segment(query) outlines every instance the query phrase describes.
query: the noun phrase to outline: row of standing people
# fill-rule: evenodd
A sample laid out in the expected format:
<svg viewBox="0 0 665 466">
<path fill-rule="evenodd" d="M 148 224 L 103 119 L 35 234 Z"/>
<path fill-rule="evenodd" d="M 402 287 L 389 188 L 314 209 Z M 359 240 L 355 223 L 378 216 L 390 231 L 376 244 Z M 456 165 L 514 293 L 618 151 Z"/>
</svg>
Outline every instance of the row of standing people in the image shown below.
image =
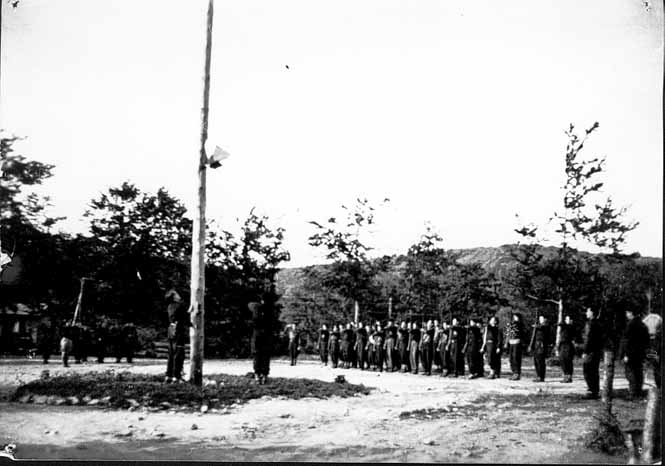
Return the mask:
<svg viewBox="0 0 665 466">
<path fill-rule="evenodd" d="M 70 356 L 76 363 L 87 362 L 89 356 L 95 357 L 98 363 L 103 363 L 106 357 L 115 357 L 116 362 L 120 362 L 125 357 L 128 363 L 133 363 L 133 356 L 139 345 L 137 329 L 131 322 L 122 325 L 103 322 L 92 326 L 88 326 L 68 321 L 56 332 L 53 327 L 46 319 L 37 328 L 37 353 L 41 355 L 44 364 L 48 364 L 50 357 L 58 342 L 62 362 L 65 367 L 69 366 Z"/>
<path fill-rule="evenodd" d="M 328 365 L 329 358 L 333 369 L 337 367 L 408 372 L 432 375 L 433 367 L 444 376 L 460 377 L 465 375 L 465 364 L 471 379 L 484 377 L 484 361 L 489 367 L 488 379 L 501 377 L 501 358 L 504 351 L 508 354 L 513 381 L 521 378 L 523 353 L 526 348 L 533 355 L 536 376 L 534 382 L 545 382 L 547 362 L 554 346 L 554 329 L 541 314 L 529 333 L 519 313 L 513 313 L 510 322 L 501 330 L 497 316 L 491 317 L 484 329 L 479 318 L 473 316 L 465 327 L 455 318 L 450 322 L 428 321 L 421 326 L 418 322 L 401 322 L 398 326 L 391 321 L 384 327 L 378 321 L 374 325 L 350 323 L 343 325 L 333 325 L 330 331 L 324 323 L 319 332 L 317 347 L 323 365 Z M 653 369 L 655 382 L 660 384 L 660 347 L 658 343 L 661 335 L 662 321 L 659 315 L 649 314 L 648 318 L 655 322 L 648 328 L 633 310 L 626 310 L 627 325 L 621 338 L 618 355 L 624 366 L 632 397 L 640 396 L 644 379 L 643 365 L 647 359 Z M 602 357 L 605 335 L 595 312 L 589 307 L 586 311 L 586 320 L 581 337 L 582 367 L 587 389 L 586 398 L 598 398 L 600 386 L 599 368 Z M 560 339 L 557 347 L 563 383 L 572 383 L 577 334 L 571 315 L 566 315 L 560 324 Z M 291 364 L 295 365 L 297 356 L 295 325 L 291 329 Z"/>
<path fill-rule="evenodd" d="M 327 364 L 329 359 L 333 367 L 352 368 L 408 372 L 430 375 L 437 370 L 444 376 L 460 377 L 465 375 L 468 366 L 469 378 L 476 378 L 484 376 L 483 354 L 486 354 L 490 378 L 501 377 L 500 357 L 504 348 L 504 340 L 497 317 L 492 317 L 486 327 L 482 328 L 481 319 L 473 316 L 465 327 L 455 316 L 450 323 L 444 321 L 441 326 L 437 320 L 431 320 L 424 323 L 402 321 L 398 326 L 390 320 L 385 327 L 378 321 L 374 325 L 349 323 L 344 326 L 335 324 L 330 332 L 324 324 L 320 330 L 317 346 L 323 364 Z M 514 367 L 514 375 L 518 377 L 521 367 Z"/>
</svg>

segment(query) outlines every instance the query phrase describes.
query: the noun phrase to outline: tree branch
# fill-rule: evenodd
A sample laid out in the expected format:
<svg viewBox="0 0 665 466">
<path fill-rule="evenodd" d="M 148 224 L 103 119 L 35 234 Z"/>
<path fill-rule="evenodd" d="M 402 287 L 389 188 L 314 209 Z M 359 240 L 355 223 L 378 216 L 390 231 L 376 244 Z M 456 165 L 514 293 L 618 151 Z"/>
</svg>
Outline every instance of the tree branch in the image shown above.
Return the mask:
<svg viewBox="0 0 665 466">
<path fill-rule="evenodd" d="M 559 303 L 559 301 L 551 299 L 538 298 L 538 297 L 528 294 L 525 296 L 536 301 L 548 302 L 553 303 L 558 305 Z"/>
</svg>

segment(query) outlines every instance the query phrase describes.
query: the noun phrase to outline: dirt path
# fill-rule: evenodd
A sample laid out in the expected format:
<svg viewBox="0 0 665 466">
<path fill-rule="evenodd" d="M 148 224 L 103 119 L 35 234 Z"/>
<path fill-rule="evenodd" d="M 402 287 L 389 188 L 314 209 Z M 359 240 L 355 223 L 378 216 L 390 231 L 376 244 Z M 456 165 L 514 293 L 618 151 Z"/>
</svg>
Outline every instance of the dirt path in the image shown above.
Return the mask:
<svg viewBox="0 0 665 466">
<path fill-rule="evenodd" d="M 534 401 L 500 402 L 507 395 L 550 393 L 556 395 L 585 392 L 585 385 L 579 370 L 572 384 L 560 384 L 558 368 L 550 368 L 548 382 L 538 384 L 531 382 L 531 368 L 526 368 L 526 376 L 520 381 L 455 379 L 406 374 L 366 372 L 329 368 L 308 360 L 292 368 L 283 360 L 273 362 L 271 375 L 278 377 L 304 377 L 332 381 L 336 375 L 343 374 L 349 382 L 376 388 L 370 395 L 343 399 L 261 399 L 230 408 L 227 414 L 103 410 L 84 407 L 0 403 L 0 443 L 13 442 L 18 445 L 17 458 L 233 460 L 257 461 L 494 462 L 621 462 L 622 458 L 613 458 L 585 453 L 579 439 L 594 422 L 587 411 L 598 401 L 561 403 L 547 412 Z M 34 361 L 4 361 L 0 362 L 0 389 L 7 393 L 18 384 L 36 378 L 47 366 L 52 376 L 65 371 L 118 370 L 160 374 L 164 369 L 164 361 L 140 361 L 132 367 L 125 364 L 84 364 L 65 369 L 54 364 L 44 366 Z M 204 372 L 243 375 L 252 369 L 250 360 L 206 361 Z M 497 399 L 482 407 L 473 402 L 480 395 L 493 394 Z M 415 418 L 399 414 L 425 408 L 431 411 Z M 616 388 L 623 388 L 627 383 L 617 376 Z"/>
</svg>

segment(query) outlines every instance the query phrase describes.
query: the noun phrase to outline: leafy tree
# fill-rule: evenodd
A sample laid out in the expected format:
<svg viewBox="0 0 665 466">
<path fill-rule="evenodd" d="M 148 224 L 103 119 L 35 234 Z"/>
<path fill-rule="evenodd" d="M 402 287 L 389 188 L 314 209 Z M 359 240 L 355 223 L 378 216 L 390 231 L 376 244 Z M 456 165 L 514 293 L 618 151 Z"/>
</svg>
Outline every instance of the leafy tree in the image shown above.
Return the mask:
<svg viewBox="0 0 665 466">
<path fill-rule="evenodd" d="M 102 314 L 131 316 L 143 323 L 153 323 L 168 283 L 186 289 L 185 283 L 187 276 L 186 262 L 190 253 L 191 221 L 185 217 L 186 209 L 180 201 L 172 197 L 163 187 L 154 194 L 145 193 L 129 182 L 124 182 L 119 188 L 111 188 L 97 199 L 91 201 L 90 208 L 85 214 L 90 220 L 90 230 L 96 241 L 88 273 L 96 280 L 96 303 Z"/>
<path fill-rule="evenodd" d="M 41 197 L 29 190 L 53 176 L 53 166 L 29 159 L 15 152 L 14 145 L 20 138 L 0 134 L 0 217 L 2 221 L 0 228 L 0 307 L 12 302 L 22 302 L 36 306 L 45 299 L 49 291 L 61 277 L 53 273 L 62 245 L 62 237 L 48 234 L 48 229 L 60 219 L 47 216 L 48 198 Z"/>
<path fill-rule="evenodd" d="M 372 280 L 377 271 L 373 263 L 369 260 L 368 255 L 372 248 L 360 239 L 362 233 L 366 233 L 370 226 L 374 224 L 375 209 L 366 198 L 362 199 L 358 198 L 352 210 L 342 204 L 342 209 L 346 210 L 346 218 L 339 221 L 334 217 L 330 217 L 325 226 L 313 220 L 309 222 L 316 228 L 315 233 L 309 237 L 309 245 L 326 250 L 326 258 L 333 261 L 331 267 L 321 270 L 315 269 L 320 275 L 316 278 L 323 286 L 334 290 L 354 303 L 357 310 L 362 302 L 371 303 L 370 295 L 376 290 L 371 290 Z M 384 203 L 390 201 L 385 198 Z"/>
<path fill-rule="evenodd" d="M 241 235 L 238 240 L 230 233 L 213 227 L 208 229 L 206 280 L 207 284 L 206 297 L 207 318 L 206 343 L 211 350 L 211 354 L 246 356 L 249 350 L 249 341 L 251 330 L 251 315 L 247 308 L 247 303 L 261 298 L 272 312 L 272 327 L 275 332 L 280 328 L 279 317 L 281 310 L 280 296 L 276 291 L 275 280 L 281 264 L 290 259 L 290 253 L 283 248 L 284 229 L 280 227 L 271 228 L 268 216 L 259 216 L 252 209 L 241 227 Z"/>
<path fill-rule="evenodd" d="M 596 290 L 606 288 L 600 267 L 604 259 L 610 260 L 619 255 L 627 234 L 638 226 L 637 222 L 625 221 L 626 208 L 616 208 L 609 196 L 603 199 L 601 195 L 602 182 L 598 181 L 598 177 L 602 172 L 605 158 L 582 159 L 581 153 L 588 136 L 599 127 L 597 122 L 585 131 L 583 138 L 577 135 L 572 124 L 566 132 L 568 139 L 565 157 L 565 183 L 563 187 L 563 211 L 554 213 L 552 219 L 556 226 L 555 232 L 559 248 L 554 256 L 545 256 L 535 243 L 538 227 L 526 226 L 515 231 L 530 243 L 518 249 L 517 257 L 527 277 L 524 281 L 526 293 L 530 298 L 556 303 L 558 307 L 558 321 L 563 319 L 564 302 L 584 298 L 583 294 L 575 293 L 575 286 L 588 292 L 586 298 Z M 607 303 L 608 293 L 601 293 L 601 307 L 605 309 L 604 318 L 606 334 L 605 362 L 606 366 L 603 397 L 611 411 L 611 387 L 614 370 L 614 360 L 619 326 L 618 308 Z M 602 251 L 609 251 L 608 255 L 601 256 L 600 261 L 590 260 L 571 246 L 572 241 L 594 246 Z M 529 294 L 529 289 L 537 290 L 537 278 L 543 277 L 552 294 L 546 297 Z M 560 327 L 557 333 L 556 348 L 560 340 Z"/>
<path fill-rule="evenodd" d="M 610 197 L 600 198 L 603 183 L 598 180 L 605 162 L 605 158 L 584 159 L 581 153 L 588 136 L 600 126 L 595 122 L 581 138 L 576 134 L 572 123 L 566 133 L 568 140 L 565 157 L 565 182 L 562 188 L 562 210 L 555 213 L 550 219 L 555 225 L 554 232 L 558 247 L 555 254 L 549 254 L 537 243 L 544 242 L 546 238 L 538 238 L 538 227 L 527 225 L 515 230 L 526 242 L 515 250 L 515 257 L 521 265 L 516 282 L 527 297 L 540 301 L 555 303 L 558 308 L 558 322 L 562 321 L 565 302 L 578 301 L 589 301 L 593 287 L 593 277 L 597 275 L 597 264 L 586 255 L 579 253 L 570 243 L 585 243 L 618 255 L 625 240 L 626 234 L 636 228 L 637 223 L 625 222 L 626 208 L 615 208 Z M 557 330 L 556 346 L 560 340 L 560 330 Z"/>
</svg>

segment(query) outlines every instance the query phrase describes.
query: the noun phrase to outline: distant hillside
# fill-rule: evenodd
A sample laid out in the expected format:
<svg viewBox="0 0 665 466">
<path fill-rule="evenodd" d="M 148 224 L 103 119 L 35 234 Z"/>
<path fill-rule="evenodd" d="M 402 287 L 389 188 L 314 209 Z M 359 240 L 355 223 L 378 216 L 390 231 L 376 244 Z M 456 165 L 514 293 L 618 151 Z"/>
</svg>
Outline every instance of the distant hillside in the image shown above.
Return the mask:
<svg viewBox="0 0 665 466">
<path fill-rule="evenodd" d="M 517 245 L 504 245 L 497 247 L 482 247 L 463 249 L 448 250 L 459 263 L 464 264 L 480 264 L 486 271 L 491 272 L 500 280 L 508 270 L 516 264 L 516 262 L 511 255 L 511 251 Z M 304 278 L 303 272 L 304 266 L 299 268 L 286 268 L 280 271 L 277 276 L 277 286 L 278 292 L 286 297 L 290 296 L 293 291 L 302 285 Z M 392 267 L 396 272 L 404 262 L 404 256 L 392 256 Z M 648 262 L 654 261 L 662 263 L 662 258 L 646 257 L 642 257 L 638 260 Z M 552 247 L 545 247 L 544 250 L 552 254 L 556 252 L 558 248 Z M 325 267 L 325 265 L 317 265 L 314 267 Z"/>
</svg>

